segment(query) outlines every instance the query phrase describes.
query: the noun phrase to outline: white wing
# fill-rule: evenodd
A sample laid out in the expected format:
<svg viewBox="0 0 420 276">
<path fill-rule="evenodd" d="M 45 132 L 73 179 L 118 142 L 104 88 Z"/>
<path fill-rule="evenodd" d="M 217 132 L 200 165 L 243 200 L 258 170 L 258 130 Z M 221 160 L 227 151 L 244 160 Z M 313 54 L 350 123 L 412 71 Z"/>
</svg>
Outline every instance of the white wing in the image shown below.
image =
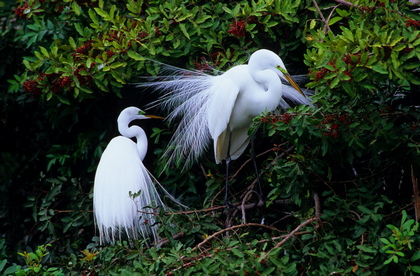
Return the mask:
<svg viewBox="0 0 420 276">
<path fill-rule="evenodd" d="M 101 244 L 104 240 L 113 244 L 117 236 L 120 240 L 122 235 L 126 235 L 131 239 L 137 239 L 139 235 L 145 238 L 152 237 L 156 240 L 158 239 L 156 226 L 152 226 L 155 222 L 152 215 L 139 212 L 139 211 L 153 213 L 154 211 L 144 206 L 160 206 L 165 207 L 160 198 L 149 173 L 141 161 L 137 151 L 136 144 L 131 140 L 122 136 L 118 136 L 111 141 L 103 153 L 96 172 L 94 184 L 94 208 L 95 220 L 100 232 L 100 238 Z M 129 197 L 129 192 L 136 193 L 141 191 L 139 196 L 133 199 Z"/>
<path fill-rule="evenodd" d="M 229 124 L 234 106 L 240 90 L 239 85 L 222 75 L 222 76 L 215 77 L 214 85 L 210 88 L 212 91 L 207 112 L 208 120 L 208 125 L 211 136 L 214 142 L 214 150 L 215 160 L 217 164 L 227 157 L 227 153 L 229 145 L 229 139 L 231 128 L 230 130 Z M 231 141 L 236 143 L 235 137 L 232 137 Z"/>
</svg>

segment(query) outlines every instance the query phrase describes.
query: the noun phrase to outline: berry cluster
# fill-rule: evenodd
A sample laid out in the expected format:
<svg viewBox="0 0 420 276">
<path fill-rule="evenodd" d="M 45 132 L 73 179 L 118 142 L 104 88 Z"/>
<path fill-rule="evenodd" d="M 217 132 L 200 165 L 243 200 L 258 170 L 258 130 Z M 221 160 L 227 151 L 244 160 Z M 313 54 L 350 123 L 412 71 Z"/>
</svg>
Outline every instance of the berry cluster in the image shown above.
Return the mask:
<svg viewBox="0 0 420 276">
<path fill-rule="evenodd" d="M 35 8 L 34 1 L 29 1 L 29 4 L 25 3 L 21 6 L 14 9 L 14 12 L 17 17 L 24 19 L 26 19 L 29 12 L 36 13 L 41 13 L 41 12 L 45 13 L 53 11 L 53 12 L 62 13 L 65 9 L 65 8 L 69 6 L 67 1 L 55 1 L 37 0 L 41 5 Z M 81 0 L 77 0 L 76 3 L 80 6 L 85 5 L 90 7 L 98 5 L 96 1 Z M 73 13 L 70 8 L 67 13 Z M 22 0 L 18 2 L 23 2 Z"/>
<path fill-rule="evenodd" d="M 406 25 L 404 26 L 409 27 L 419 28 L 420 26 L 420 21 L 416 20 L 415 20 L 410 19 L 406 20 Z"/>
<path fill-rule="evenodd" d="M 289 124 L 292 118 L 292 115 L 290 113 L 286 113 L 280 116 L 280 121 L 284 122 L 285 124 Z"/>
<path fill-rule="evenodd" d="M 77 54 L 84 55 L 88 55 L 89 51 L 93 48 L 92 47 L 91 41 L 86 41 L 82 46 L 78 47 L 75 51 L 77 53 L 72 54 L 73 56 L 77 56 Z"/>
<path fill-rule="evenodd" d="M 111 50 L 107 50 L 106 53 L 106 54 L 108 58 L 108 59 L 114 55 L 116 53 Z"/>
<path fill-rule="evenodd" d="M 22 6 L 20 6 L 15 9 L 14 10 L 15 15 L 20 18 L 25 19 L 27 17 L 27 13 L 25 13 L 25 9 L 26 11 L 29 7 L 27 3 L 26 3 Z"/>
<path fill-rule="evenodd" d="M 73 73 L 74 77 L 70 76 L 63 76 L 63 74 L 54 73 L 50 74 L 41 73 L 37 80 L 28 80 L 24 82 L 23 86 L 25 92 L 31 94 L 32 97 L 41 96 L 43 89 L 48 87 L 51 92 L 55 94 L 59 92 L 59 91 L 63 91 L 72 89 L 72 85 L 75 81 L 74 76 L 82 87 L 91 84 L 93 79 L 91 75 L 86 72 L 85 66 L 79 66 Z M 91 65 L 94 66 L 94 64 Z"/>
<path fill-rule="evenodd" d="M 286 124 L 289 124 L 293 117 L 293 115 L 289 113 L 284 113 L 286 114 L 278 115 L 270 115 L 263 117 L 260 118 L 261 122 L 269 124 L 275 124 L 280 121 Z"/>
<path fill-rule="evenodd" d="M 39 86 L 38 88 L 38 82 L 35 80 L 27 80 L 29 81 L 25 81 L 23 85 L 25 93 L 29 93 L 34 97 L 38 96 L 42 94 L 42 90 Z"/>
<path fill-rule="evenodd" d="M 341 116 L 331 114 L 327 114 L 324 118 L 321 122 L 321 123 L 318 127 L 322 128 L 325 132 L 324 131 L 323 136 L 328 136 L 334 138 L 338 138 L 339 134 L 339 130 L 342 125 L 348 125 L 350 124 L 349 115 L 345 114 L 339 115 Z"/>
<path fill-rule="evenodd" d="M 79 82 L 81 86 L 85 86 L 91 84 L 93 80 L 92 76 L 86 71 L 83 65 L 81 65 L 74 71 L 74 75 L 77 79 Z M 95 67 L 95 63 L 92 63 L 91 65 L 91 69 L 94 65 Z"/>
<path fill-rule="evenodd" d="M 234 21 L 229 27 L 228 33 L 229 33 L 236 37 L 241 38 L 239 37 L 244 37 L 246 33 L 246 22 L 242 20 L 238 21 Z"/>
<path fill-rule="evenodd" d="M 201 62 L 195 61 L 194 60 L 194 64 L 197 70 L 202 71 L 214 70 L 213 69 L 213 68 L 209 63 L 204 57 L 201 57 Z"/>
</svg>

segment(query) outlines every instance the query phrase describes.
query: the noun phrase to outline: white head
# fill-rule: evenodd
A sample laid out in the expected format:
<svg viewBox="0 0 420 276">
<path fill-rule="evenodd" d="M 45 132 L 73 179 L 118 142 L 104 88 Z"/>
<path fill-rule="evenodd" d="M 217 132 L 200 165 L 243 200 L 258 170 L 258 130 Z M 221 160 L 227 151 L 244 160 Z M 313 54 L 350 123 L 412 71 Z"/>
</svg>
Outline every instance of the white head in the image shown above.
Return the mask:
<svg viewBox="0 0 420 276">
<path fill-rule="evenodd" d="M 125 133 L 131 121 L 138 119 L 145 119 L 149 118 L 144 115 L 142 115 L 143 111 L 136 107 L 126 107 L 120 114 L 117 120 L 119 133 L 120 132 L 122 135 L 127 136 L 123 133 Z"/>
<path fill-rule="evenodd" d="M 284 64 L 282 60 L 278 55 L 271 51 L 266 49 L 260 49 L 253 53 L 250 58 L 249 62 L 249 66 L 253 68 L 256 70 L 275 69 L 281 67 L 287 74 Z M 278 70 L 274 70 L 280 73 L 283 75 L 282 71 Z"/>
<path fill-rule="evenodd" d="M 271 51 L 266 49 L 260 49 L 253 53 L 250 58 L 248 65 L 251 72 L 257 72 L 268 69 L 272 70 L 282 79 L 286 80 L 300 93 L 304 96 L 304 95 L 300 88 L 289 75 L 282 60 L 278 55 Z"/>
</svg>

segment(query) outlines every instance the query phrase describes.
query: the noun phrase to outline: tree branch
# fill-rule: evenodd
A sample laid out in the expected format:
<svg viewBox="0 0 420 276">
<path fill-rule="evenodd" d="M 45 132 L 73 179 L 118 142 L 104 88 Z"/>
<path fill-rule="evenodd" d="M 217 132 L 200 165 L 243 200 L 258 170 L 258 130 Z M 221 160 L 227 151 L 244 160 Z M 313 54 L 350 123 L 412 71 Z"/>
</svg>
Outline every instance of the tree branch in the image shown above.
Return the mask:
<svg viewBox="0 0 420 276">
<path fill-rule="evenodd" d="M 319 220 L 317 217 L 313 217 L 305 221 L 295 228 L 295 229 L 285 236 L 285 238 L 277 244 L 276 245 L 272 250 L 281 246 L 288 240 L 296 234 L 300 229 L 308 224 Z"/>
<path fill-rule="evenodd" d="M 223 229 L 213 234 L 205 239 L 192 249 L 192 251 L 194 251 L 198 249 L 211 240 L 219 235 L 220 235 L 226 232 L 241 228 L 248 227 L 257 227 L 269 229 L 273 231 L 281 232 L 278 229 L 273 227 L 261 224 L 255 223 L 248 223 L 246 224 L 237 225 L 227 228 Z"/>
</svg>

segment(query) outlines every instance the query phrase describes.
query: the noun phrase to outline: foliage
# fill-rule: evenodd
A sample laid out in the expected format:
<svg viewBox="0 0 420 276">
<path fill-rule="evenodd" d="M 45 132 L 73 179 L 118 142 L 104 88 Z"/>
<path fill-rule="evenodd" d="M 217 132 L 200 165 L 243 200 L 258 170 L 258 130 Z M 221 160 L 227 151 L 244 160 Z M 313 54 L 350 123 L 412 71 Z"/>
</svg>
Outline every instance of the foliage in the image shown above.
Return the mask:
<svg viewBox="0 0 420 276">
<path fill-rule="evenodd" d="M 29 0 L 0 2 L 0 51 L 3 62 L 0 66 L 1 136 L 0 164 L 2 236 L 0 242 L 0 273 L 21 275 L 121 275 L 182 275 L 187 274 L 230 275 L 318 275 L 343 274 L 372 275 L 401 274 L 412 275 L 420 272 L 420 244 L 417 218 L 420 207 L 413 203 L 419 168 L 419 99 L 420 17 L 403 1 L 392 0 L 368 1 L 362 0 L 346 5 L 328 1 L 319 2 L 282 0 L 262 1 L 137 1 Z M 162 239 L 158 246 L 147 248 L 145 241 L 135 241 L 132 247 L 125 241 L 113 246 L 100 246 L 93 226 L 91 190 L 96 165 L 106 144 L 117 132 L 115 120 L 120 110 L 129 105 L 143 107 L 157 97 L 130 85 L 143 80 L 141 76 L 158 74 L 161 63 L 187 68 L 217 72 L 246 61 L 250 53 L 259 48 L 268 48 L 281 54 L 290 73 L 310 75 L 307 87 L 314 90 L 313 106 L 298 106 L 280 114 L 263 114 L 255 120 L 257 162 L 267 200 L 262 203 L 252 190 L 257 188 L 249 157 L 246 153 L 232 164 L 230 200 L 238 204 L 231 220 L 226 220 L 226 209 L 221 205 L 225 168 L 215 165 L 210 152 L 187 172 L 173 166 L 159 176 L 159 182 L 193 210 L 156 213 Z M 158 161 L 174 127 L 155 123 L 144 126 L 152 144 L 145 165 L 157 175 L 164 165 Z"/>
<path fill-rule="evenodd" d="M 61 269 L 56 268 L 52 267 L 47 269 L 48 268 L 43 267 L 42 262 L 44 258 L 48 255 L 47 249 L 45 248 L 52 245 L 48 244 L 44 246 L 39 246 L 35 252 L 19 252 L 18 254 L 24 258 L 25 262 L 25 268 L 18 266 L 13 266 L 9 268 L 5 271 L 5 274 L 14 273 L 17 275 L 64 275 Z"/>
<path fill-rule="evenodd" d="M 402 213 L 402 217 L 400 229 L 393 225 L 387 225 L 388 228 L 392 230 L 392 236 L 389 237 L 389 239 L 385 238 L 381 238 L 381 242 L 385 245 L 381 249 L 391 256 L 383 264 L 388 264 L 391 262 L 398 263 L 402 263 L 408 266 L 407 269 L 408 271 L 412 271 L 416 273 L 420 273 L 420 266 L 411 264 L 420 259 L 420 251 L 413 253 L 413 248 L 412 243 L 415 242 L 415 235 L 418 230 L 419 223 L 412 219 L 407 220 L 407 215 L 404 209 Z"/>
<path fill-rule="evenodd" d="M 34 51 L 35 57 L 24 58 L 24 62 L 29 78 L 17 78 L 11 87 L 13 92 L 22 85 L 27 93 L 47 100 L 56 99 L 66 105 L 94 97 L 93 93 L 112 91 L 118 95 L 123 85 L 145 67 L 146 72 L 156 74 L 153 64 L 145 64 L 145 59 L 151 58 L 163 61 L 173 60 L 187 56 L 193 57 L 204 51 L 210 56 L 213 64 L 223 67 L 228 63 L 243 62 L 246 58 L 240 50 L 244 48 L 255 49 L 262 39 L 270 39 L 274 43 L 278 41 L 278 37 L 285 34 L 276 26 L 281 25 L 289 26 L 299 21 L 291 15 L 295 13 L 300 1 L 260 1 L 250 4 L 243 2 L 231 7 L 223 3 L 203 3 L 176 0 L 162 3 L 158 1 L 146 4 L 141 1 L 128 4 L 121 10 L 111 2 L 100 1 L 91 3 L 92 8 L 86 9 L 73 0 L 57 19 L 63 23 L 71 13 L 79 18 L 89 22 L 84 26 L 79 22 L 74 22 L 75 33 L 66 35 L 66 40 L 54 40 L 48 49 L 41 45 L 38 50 Z M 46 25 L 52 27 L 59 24 L 46 19 L 47 10 L 36 9 L 35 3 L 28 16 L 33 18 L 34 23 L 28 26 L 32 31 L 28 43 L 43 39 L 45 30 L 41 34 L 36 30 L 44 30 Z M 290 51 L 298 47 L 298 41 L 286 43 L 280 41 L 276 48 Z M 301 33 L 297 29 L 295 37 L 299 37 Z M 28 39 L 29 35 L 23 35 L 21 39 Z"/>
</svg>

